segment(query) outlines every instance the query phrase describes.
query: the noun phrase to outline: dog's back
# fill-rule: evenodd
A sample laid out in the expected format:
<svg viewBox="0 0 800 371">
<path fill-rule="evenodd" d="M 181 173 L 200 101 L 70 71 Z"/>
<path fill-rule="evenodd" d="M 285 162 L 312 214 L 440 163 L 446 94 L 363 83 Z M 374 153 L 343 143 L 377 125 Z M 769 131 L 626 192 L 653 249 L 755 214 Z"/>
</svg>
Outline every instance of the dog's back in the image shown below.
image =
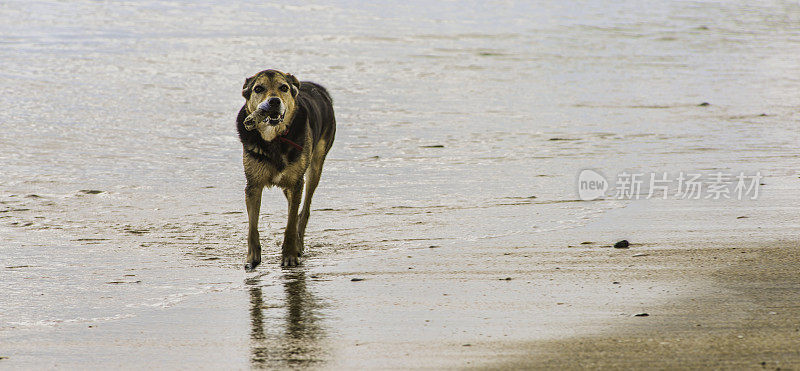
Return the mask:
<svg viewBox="0 0 800 371">
<path fill-rule="evenodd" d="M 326 88 L 316 83 L 308 81 L 302 81 L 300 87 L 298 97 L 298 101 L 300 101 L 301 112 L 305 108 L 311 127 L 313 141 L 315 145 L 325 145 L 324 151 L 327 153 L 331 146 L 335 137 L 336 125 L 332 99 Z"/>
</svg>

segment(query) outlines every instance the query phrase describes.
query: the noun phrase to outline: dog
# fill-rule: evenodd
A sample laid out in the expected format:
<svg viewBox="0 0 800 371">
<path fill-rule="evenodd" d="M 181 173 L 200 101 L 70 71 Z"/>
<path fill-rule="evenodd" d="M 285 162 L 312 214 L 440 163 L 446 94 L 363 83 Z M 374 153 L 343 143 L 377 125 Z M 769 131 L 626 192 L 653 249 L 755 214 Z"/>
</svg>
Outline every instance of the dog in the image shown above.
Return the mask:
<svg viewBox="0 0 800 371">
<path fill-rule="evenodd" d="M 325 159 L 334 141 L 336 126 L 332 98 L 324 86 L 308 81 L 300 81 L 293 75 L 272 69 L 259 72 L 245 80 L 242 91 L 245 102 L 237 116 L 237 129 L 243 148 L 243 163 L 246 180 L 245 195 L 248 218 L 248 249 L 245 270 L 253 270 L 261 263 L 261 248 L 258 229 L 262 192 L 265 187 L 281 187 L 288 202 L 288 221 L 284 233 L 281 266 L 290 267 L 298 265 L 304 249 L 304 236 L 310 213 L 311 200 L 320 179 Z M 305 195 L 302 210 L 298 213 L 305 183 Z"/>
</svg>

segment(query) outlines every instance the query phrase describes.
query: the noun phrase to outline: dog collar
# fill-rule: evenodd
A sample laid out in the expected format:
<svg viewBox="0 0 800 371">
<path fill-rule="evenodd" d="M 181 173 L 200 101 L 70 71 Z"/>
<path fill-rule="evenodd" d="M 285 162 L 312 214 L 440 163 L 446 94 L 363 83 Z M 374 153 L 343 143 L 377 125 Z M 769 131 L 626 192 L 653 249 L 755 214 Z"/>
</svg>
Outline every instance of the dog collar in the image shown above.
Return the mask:
<svg viewBox="0 0 800 371">
<path fill-rule="evenodd" d="M 278 137 L 278 139 L 294 147 L 300 151 L 302 151 L 303 149 L 304 148 L 300 145 L 289 139 L 285 137 L 288 134 L 289 130 L 287 127 L 287 130 Z"/>
</svg>

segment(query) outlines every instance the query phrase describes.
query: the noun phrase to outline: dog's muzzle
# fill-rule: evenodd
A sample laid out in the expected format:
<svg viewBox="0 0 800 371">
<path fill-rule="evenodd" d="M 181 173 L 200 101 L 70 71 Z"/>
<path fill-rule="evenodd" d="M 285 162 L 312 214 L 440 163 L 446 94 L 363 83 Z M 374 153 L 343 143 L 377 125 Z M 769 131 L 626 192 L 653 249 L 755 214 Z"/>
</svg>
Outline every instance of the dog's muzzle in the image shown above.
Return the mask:
<svg viewBox="0 0 800 371">
<path fill-rule="evenodd" d="M 259 104 L 257 109 L 245 118 L 244 125 L 246 130 L 254 130 L 259 124 L 264 123 L 274 126 L 280 124 L 285 119 L 285 107 L 280 98 L 270 98 Z"/>
</svg>

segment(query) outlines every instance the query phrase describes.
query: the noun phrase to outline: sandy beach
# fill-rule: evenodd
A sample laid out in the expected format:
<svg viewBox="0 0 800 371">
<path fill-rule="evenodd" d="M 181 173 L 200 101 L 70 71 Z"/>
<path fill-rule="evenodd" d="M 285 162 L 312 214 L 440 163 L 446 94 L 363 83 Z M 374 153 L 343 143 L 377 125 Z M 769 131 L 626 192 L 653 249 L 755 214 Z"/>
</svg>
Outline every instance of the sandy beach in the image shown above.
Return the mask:
<svg viewBox="0 0 800 371">
<path fill-rule="evenodd" d="M 335 0 L 315 4 L 130 1 L 124 3 L 33 1 L 0 3 L 0 237 L 0 369 L 800 369 L 800 217 L 800 176 L 797 158 L 800 97 L 800 6 L 789 2 L 704 1 L 652 3 L 589 0 L 564 3 L 407 2 L 381 5 Z M 243 270 L 247 242 L 241 146 L 234 127 L 244 78 L 273 67 L 325 86 L 332 94 L 338 127 L 314 200 L 305 242 L 308 254 L 299 268 L 281 269 L 279 247 L 287 216 L 285 199 L 277 188 L 264 192 L 260 228 L 264 262 L 253 273 Z"/>
<path fill-rule="evenodd" d="M 570 339 L 519 344 L 512 348 L 524 353 L 486 366 L 499 369 L 517 368 L 620 369 L 797 369 L 800 365 L 800 328 L 798 320 L 798 250 L 797 243 L 770 243 L 769 247 L 753 248 L 728 246 L 701 250 L 672 250 L 663 252 L 670 265 L 647 275 L 654 279 L 681 276 L 687 282 L 703 283 L 698 287 L 685 293 L 680 299 L 655 305 L 647 309 L 648 317 L 621 318 L 614 321 L 613 330 Z M 698 266 L 694 269 L 685 269 L 686 265 Z"/>
<path fill-rule="evenodd" d="M 590 224 L 562 238 L 578 241 L 575 245 L 539 243 L 531 246 L 506 246 L 474 250 L 422 245 L 413 248 L 312 254 L 301 268 L 280 269 L 276 255 L 257 272 L 249 273 L 233 268 L 219 268 L 190 263 L 180 270 L 188 277 L 213 277 L 213 281 L 193 283 L 199 290 L 172 302 L 160 302 L 125 317 L 31 326 L 17 332 L 5 331 L 2 346 L 4 368 L 79 368 L 86 365 L 124 369 L 147 367 L 183 368 L 444 369 L 656 368 L 795 369 L 800 366 L 799 277 L 797 271 L 799 247 L 789 231 L 770 241 L 751 243 L 700 241 L 663 243 L 638 236 L 627 249 L 612 248 Z M 155 270 L 147 263 L 126 269 L 142 282 L 126 286 L 146 285 L 166 274 L 175 285 L 186 284 L 179 273 Z M 625 232 L 634 235 L 653 213 L 624 209 L 631 219 Z M 25 268 L 6 267 L 5 271 L 24 272 Z M 716 217 L 735 220 L 733 212 Z M 740 232 L 758 233 L 758 226 Z M 662 229 L 661 240 L 673 233 Z M 643 207 L 664 216 L 667 212 Z M 717 224 L 721 236 L 725 225 Z"/>
</svg>

